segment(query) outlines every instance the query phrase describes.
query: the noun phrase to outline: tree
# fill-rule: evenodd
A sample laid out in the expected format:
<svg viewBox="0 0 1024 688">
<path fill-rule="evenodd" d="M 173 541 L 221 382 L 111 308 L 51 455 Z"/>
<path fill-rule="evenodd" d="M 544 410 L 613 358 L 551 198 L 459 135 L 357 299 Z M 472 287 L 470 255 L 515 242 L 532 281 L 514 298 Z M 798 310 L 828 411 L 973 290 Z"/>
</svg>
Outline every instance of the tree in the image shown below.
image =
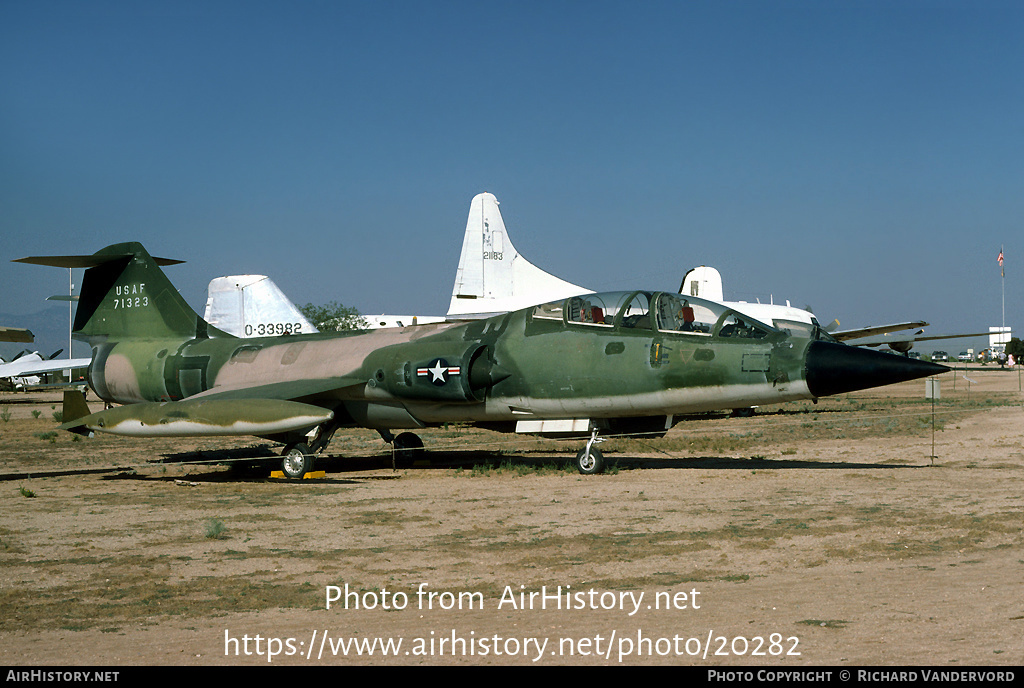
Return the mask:
<svg viewBox="0 0 1024 688">
<path fill-rule="evenodd" d="M 346 331 L 366 329 L 367 323 L 355 307 L 348 307 L 335 301 L 331 301 L 323 305 L 317 305 L 309 303 L 298 307 L 300 312 L 320 331 Z"/>
<path fill-rule="evenodd" d="M 1005 354 L 1013 356 L 1015 362 L 1020 363 L 1024 358 L 1024 341 L 1016 337 L 1012 337 L 1006 345 L 1005 348 Z"/>
</svg>

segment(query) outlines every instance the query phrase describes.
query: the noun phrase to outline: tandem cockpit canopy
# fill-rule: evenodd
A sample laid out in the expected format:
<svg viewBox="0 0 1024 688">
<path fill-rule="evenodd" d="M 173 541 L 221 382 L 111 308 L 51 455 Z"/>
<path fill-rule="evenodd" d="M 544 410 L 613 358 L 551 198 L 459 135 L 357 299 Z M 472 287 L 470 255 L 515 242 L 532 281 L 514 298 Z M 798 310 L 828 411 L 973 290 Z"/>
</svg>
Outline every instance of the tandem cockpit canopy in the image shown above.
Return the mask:
<svg viewBox="0 0 1024 688">
<path fill-rule="evenodd" d="M 720 304 L 699 298 L 664 292 L 631 291 L 627 292 L 608 292 L 576 296 L 536 306 L 533 312 L 533 319 L 564 321 L 566 324 L 641 330 L 651 330 L 728 338 L 763 339 L 778 330 Z"/>
</svg>

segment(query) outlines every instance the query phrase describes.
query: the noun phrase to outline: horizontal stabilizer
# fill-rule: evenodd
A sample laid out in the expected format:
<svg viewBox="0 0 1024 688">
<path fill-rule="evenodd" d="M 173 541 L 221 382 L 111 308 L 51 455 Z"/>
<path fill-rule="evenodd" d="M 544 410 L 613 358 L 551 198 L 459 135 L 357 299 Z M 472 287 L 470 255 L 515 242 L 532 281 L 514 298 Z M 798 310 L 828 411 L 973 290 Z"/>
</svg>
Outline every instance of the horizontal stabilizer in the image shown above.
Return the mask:
<svg viewBox="0 0 1024 688">
<path fill-rule="evenodd" d="M 33 256 L 12 260 L 15 262 L 62 268 L 94 268 L 115 261 L 133 257 L 135 254 L 107 254 L 51 256 Z M 152 259 L 158 266 L 166 266 L 185 263 L 181 260 L 153 257 Z"/>
<path fill-rule="evenodd" d="M 228 336 L 224 332 L 213 328 L 195 313 L 162 271 L 160 266 L 177 264 L 184 261 L 152 257 L 139 242 L 125 242 L 105 247 L 92 255 L 38 256 L 19 259 L 13 262 L 71 268 L 85 268 L 78 305 L 72 332 L 74 337 L 92 345 L 114 339 L 142 337 L 149 338 L 171 337 L 206 338 Z"/>
</svg>

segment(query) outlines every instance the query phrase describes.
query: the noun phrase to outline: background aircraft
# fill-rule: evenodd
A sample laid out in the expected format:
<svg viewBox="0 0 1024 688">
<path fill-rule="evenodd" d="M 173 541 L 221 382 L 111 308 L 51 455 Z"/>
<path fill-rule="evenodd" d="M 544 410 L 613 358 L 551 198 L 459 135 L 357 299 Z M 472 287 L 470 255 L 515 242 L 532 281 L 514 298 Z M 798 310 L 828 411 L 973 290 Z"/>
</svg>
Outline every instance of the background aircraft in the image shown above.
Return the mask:
<svg viewBox="0 0 1024 688">
<path fill-rule="evenodd" d="M 47 358 L 37 351 L 31 352 L 25 351 L 17 356 L 10 362 L 5 362 L 0 357 L 0 379 L 9 379 L 14 389 L 19 389 L 40 384 L 41 380 L 38 376 L 67 370 L 70 376 L 72 370 L 87 368 L 91 362 L 91 358 L 63 359 L 55 358 L 64 350 L 59 350 Z"/>
<path fill-rule="evenodd" d="M 204 318 L 209 324 L 237 337 L 250 337 L 286 334 L 311 334 L 319 331 L 269 277 L 261 275 L 232 275 L 216 278 L 210 282 Z M 381 314 L 373 316 L 362 316 L 366 329 L 412 326 L 446 321 L 443 316 L 429 316 Z"/>
<path fill-rule="evenodd" d="M 925 334 L 922 330 L 912 333 L 884 333 L 874 336 L 854 339 L 848 343 L 857 346 L 877 347 L 884 346 L 901 353 L 908 353 L 917 342 L 985 336 L 989 336 L 990 332 L 986 332 L 963 334 L 952 334 L 930 335 Z"/>
<path fill-rule="evenodd" d="M 447 316 L 449 320 L 484 317 L 567 296 L 594 293 L 588 289 L 562 280 L 529 263 L 513 246 L 498 208 L 498 201 L 492 193 L 480 193 L 472 201 L 450 305 Z M 715 301 L 760 321 L 779 327 L 821 327 L 813 313 L 789 305 L 725 301 L 720 273 L 714 267 L 700 266 L 689 271 L 682 280 L 679 293 Z M 858 346 L 877 346 L 884 344 L 897 351 L 907 353 L 916 341 L 986 335 L 989 333 L 927 336 L 922 333 L 906 334 L 879 339 L 864 339 L 927 326 L 928 322 L 916 321 L 839 330 L 837 320 L 831 328 L 825 328 L 835 340 Z"/>
<path fill-rule="evenodd" d="M 404 326 L 482 318 L 567 296 L 592 293 L 589 289 L 564 281 L 535 266 L 519 254 L 510 239 L 494 195 L 484 191 L 472 199 L 450 303 L 447 316 L 387 315 L 363 316 L 369 329 Z M 857 346 L 877 347 L 884 345 L 897 352 L 908 353 L 918 341 L 984 336 L 989 333 L 927 335 L 920 329 L 929 325 L 924 321 L 912 321 L 841 330 L 837 321 L 823 328 L 812 312 L 789 305 L 726 301 L 720 272 L 711 266 L 699 266 L 688 271 L 681 282 L 679 293 L 715 301 L 777 328 L 824 329 L 835 340 Z M 209 323 L 237 336 L 255 336 L 293 331 L 308 333 L 316 331 L 271 280 L 263 276 L 239 275 L 211 280 L 205 318 Z"/>
<path fill-rule="evenodd" d="M 792 307 L 787 300 L 786 305 L 742 302 L 728 302 L 724 300 L 721 274 L 714 267 L 700 266 L 688 271 L 682 281 L 678 292 L 717 301 L 759 320 L 781 327 L 788 327 L 798 323 L 813 327 L 821 327 L 814 314 L 809 311 Z M 897 352 L 908 353 L 916 342 L 935 340 L 987 336 L 989 332 L 960 334 L 926 335 L 923 330 L 911 334 L 905 331 L 929 326 L 926 321 L 914 321 L 871 326 L 842 330 L 838 329 L 839 324 L 837 320 L 824 328 L 834 340 L 857 346 L 875 347 L 884 345 Z"/>
<path fill-rule="evenodd" d="M 475 196 L 472 200 L 448 313 L 448 319 L 468 319 L 485 317 L 516 310 L 548 301 L 594 292 L 556 277 L 535 266 L 518 253 L 509 237 L 498 207 L 499 203 L 493 194 L 484 192 Z"/>
<path fill-rule="evenodd" d="M 204 319 L 212 326 L 239 337 L 265 336 L 297 333 L 310 334 L 318 331 L 283 293 L 271 279 L 262 275 L 233 275 L 213 279 L 210 283 Z"/>
<path fill-rule="evenodd" d="M 594 292 L 560 279 L 538 268 L 519 254 L 510 240 L 498 207 L 499 203 L 493 194 L 485 192 L 475 195 L 471 203 L 449 308 L 446 316 L 379 315 L 365 317 L 370 328 L 400 326 L 485 318 L 531 306 L 553 299 Z"/>
<path fill-rule="evenodd" d="M 560 279 L 536 267 L 519 254 L 509 238 L 494 195 L 484 192 L 472 198 L 449 309 L 446 316 L 386 314 L 363 316 L 369 329 L 407 326 L 483 318 L 567 296 L 594 292 Z M 218 278 L 210 282 L 205 319 L 212 325 L 237 336 L 250 337 L 294 331 L 295 324 L 302 322 L 301 333 L 315 332 L 316 328 L 309 324 L 294 305 L 268 277 L 236 275 Z"/>
<path fill-rule="evenodd" d="M 562 280 L 533 265 L 516 250 L 508 234 L 494 195 L 484 191 L 472 199 L 447 316 L 387 315 L 364 316 L 369 328 L 396 327 L 487 317 L 566 296 L 593 293 L 588 289 Z M 812 312 L 789 305 L 726 301 L 720 272 L 711 266 L 699 266 L 688 271 L 681 282 L 679 293 L 716 301 L 758 320 L 779 328 L 825 329 L 833 339 L 853 345 L 874 347 L 885 345 L 898 352 L 907 353 L 916 342 L 940 339 L 983 336 L 989 333 L 925 335 L 923 331 L 908 334 L 904 331 L 929 326 L 926 321 L 914 321 L 840 330 L 837 321 L 823 328 Z M 215 279 L 210 284 L 206 313 L 207 322 L 237 336 L 254 336 L 292 331 L 301 322 L 300 332 L 316 331 L 272 281 L 265 277 L 240 275 Z"/>
<path fill-rule="evenodd" d="M 0 326 L 0 341 L 26 343 L 30 343 L 34 341 L 34 337 L 31 331 L 27 329 Z"/>
<path fill-rule="evenodd" d="M 18 261 L 66 268 L 71 263 L 87 268 L 73 329 L 76 338 L 87 342 L 94 351 L 87 381 L 101 399 L 121 406 L 89 414 L 83 400 L 70 396 L 61 428 L 82 434 L 97 431 L 140 436 L 254 435 L 284 444 L 282 467 L 289 477 L 303 477 L 339 426 L 371 427 L 402 450 L 423 446 L 412 432 L 393 437 L 392 431 L 450 422 L 478 423 L 508 431 L 523 423 L 558 422 L 586 428 L 591 438 L 576 459 L 580 472 L 600 472 L 604 461 L 596 446 L 599 432 L 665 432 L 680 414 L 820 397 L 927 376 L 948 368 L 775 329 L 717 303 L 667 292 L 634 291 L 574 296 L 484 319 L 403 328 L 240 339 L 211 326 L 190 308 L 141 243 L 112 244 L 90 256 L 30 257 Z"/>
</svg>

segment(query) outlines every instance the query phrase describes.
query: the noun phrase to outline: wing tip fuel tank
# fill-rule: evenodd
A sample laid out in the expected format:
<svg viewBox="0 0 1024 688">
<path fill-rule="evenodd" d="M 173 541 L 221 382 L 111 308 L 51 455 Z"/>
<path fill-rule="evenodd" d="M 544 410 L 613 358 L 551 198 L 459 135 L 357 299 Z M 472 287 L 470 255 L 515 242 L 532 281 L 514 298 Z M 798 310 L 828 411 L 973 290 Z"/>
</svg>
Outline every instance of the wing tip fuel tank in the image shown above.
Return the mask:
<svg viewBox="0 0 1024 688">
<path fill-rule="evenodd" d="M 121 435 L 147 437 L 269 435 L 314 427 L 333 418 L 333 412 L 320 407 L 289 401 L 262 399 L 240 400 L 199 400 L 190 401 L 138 403 L 104 410 L 63 424 L 60 429 L 74 431 L 98 431 Z"/>
</svg>

